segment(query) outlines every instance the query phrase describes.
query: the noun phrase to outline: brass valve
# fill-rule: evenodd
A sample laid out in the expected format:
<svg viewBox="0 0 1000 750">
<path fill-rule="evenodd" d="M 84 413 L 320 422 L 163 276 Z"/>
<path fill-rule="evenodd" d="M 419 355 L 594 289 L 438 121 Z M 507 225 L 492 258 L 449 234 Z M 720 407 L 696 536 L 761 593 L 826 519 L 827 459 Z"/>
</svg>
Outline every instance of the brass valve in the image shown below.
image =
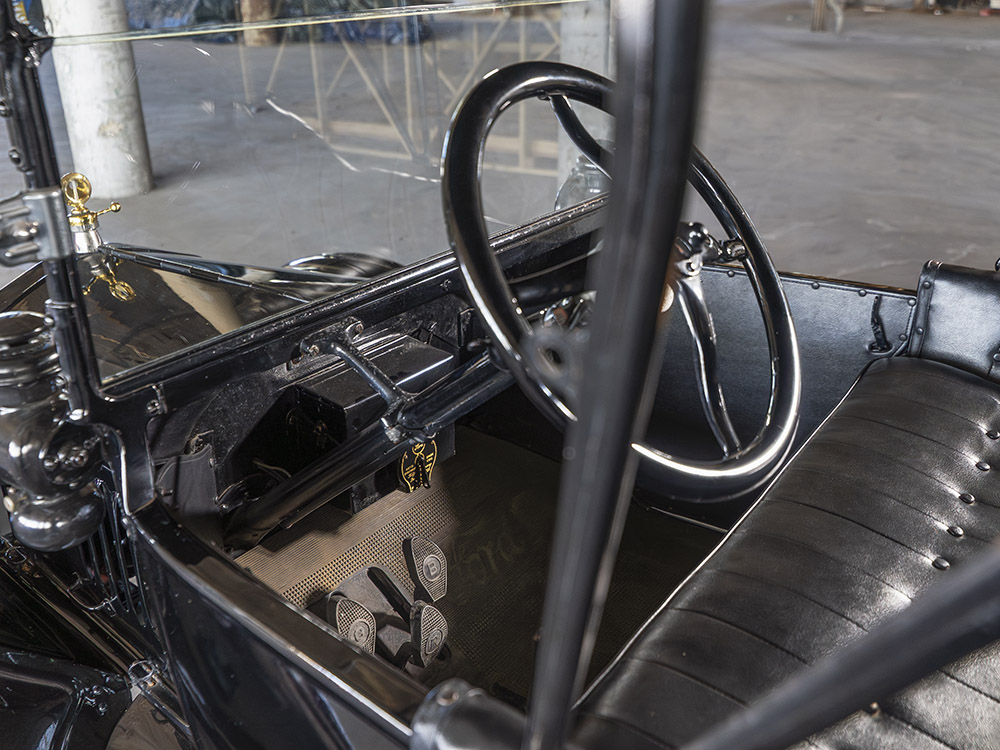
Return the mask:
<svg viewBox="0 0 1000 750">
<path fill-rule="evenodd" d="M 71 227 L 74 231 L 83 231 L 97 228 L 97 216 L 109 212 L 119 212 L 123 206 L 117 202 L 112 202 L 108 208 L 95 212 L 88 209 L 85 205 L 92 195 L 92 186 L 88 178 L 79 172 L 71 172 L 63 176 L 60 183 L 62 192 L 66 203 L 70 209 L 68 220 Z"/>
</svg>

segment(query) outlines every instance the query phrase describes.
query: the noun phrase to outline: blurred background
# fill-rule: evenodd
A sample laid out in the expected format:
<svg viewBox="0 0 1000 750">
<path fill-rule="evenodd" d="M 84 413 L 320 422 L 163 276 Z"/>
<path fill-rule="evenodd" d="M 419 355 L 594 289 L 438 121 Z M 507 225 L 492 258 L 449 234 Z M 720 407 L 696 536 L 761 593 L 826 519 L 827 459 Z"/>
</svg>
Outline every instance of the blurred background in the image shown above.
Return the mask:
<svg viewBox="0 0 1000 750">
<path fill-rule="evenodd" d="M 463 4 L 399 7 L 344 0 L 102 0 L 31 0 L 25 11 L 57 38 L 40 71 L 62 171 L 83 171 L 94 181 L 93 205 L 118 199 L 124 210 L 102 217 L 103 239 L 239 262 L 280 265 L 298 257 L 337 251 L 366 252 L 407 263 L 447 248 L 440 206 L 439 157 L 447 120 L 466 91 L 489 70 L 523 59 L 565 60 L 613 76 L 613 18 L 607 2 Z M 713 4 L 698 141 L 753 217 L 780 269 L 913 288 L 922 263 L 931 258 L 991 268 L 1000 253 L 995 220 L 1000 198 L 1000 17 L 982 0 L 927 5 L 926 0 L 860 4 L 719 0 Z M 491 138 L 484 171 L 485 213 L 495 231 L 552 210 L 557 192 L 577 162 L 545 102 L 528 102 L 503 115 Z M 22 187 L 16 169 L 5 160 L 0 168 L 0 192 L 8 196 Z M 611 137 L 608 119 L 588 114 L 588 122 L 601 137 Z"/>
</svg>

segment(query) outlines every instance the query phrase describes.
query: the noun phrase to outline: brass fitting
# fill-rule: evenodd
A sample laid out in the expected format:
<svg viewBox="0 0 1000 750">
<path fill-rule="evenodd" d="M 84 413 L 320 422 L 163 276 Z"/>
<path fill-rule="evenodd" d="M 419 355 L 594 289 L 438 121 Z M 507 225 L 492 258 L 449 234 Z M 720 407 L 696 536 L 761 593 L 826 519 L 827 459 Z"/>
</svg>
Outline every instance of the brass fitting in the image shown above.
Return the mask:
<svg viewBox="0 0 1000 750">
<path fill-rule="evenodd" d="M 117 202 L 112 202 L 108 208 L 95 212 L 89 209 L 85 205 L 92 195 L 92 186 L 88 178 L 79 172 L 70 172 L 61 178 L 60 186 L 66 203 L 70 210 L 68 218 L 71 229 L 76 232 L 93 230 L 98 227 L 97 216 L 109 212 L 119 212 L 123 206 Z"/>
</svg>

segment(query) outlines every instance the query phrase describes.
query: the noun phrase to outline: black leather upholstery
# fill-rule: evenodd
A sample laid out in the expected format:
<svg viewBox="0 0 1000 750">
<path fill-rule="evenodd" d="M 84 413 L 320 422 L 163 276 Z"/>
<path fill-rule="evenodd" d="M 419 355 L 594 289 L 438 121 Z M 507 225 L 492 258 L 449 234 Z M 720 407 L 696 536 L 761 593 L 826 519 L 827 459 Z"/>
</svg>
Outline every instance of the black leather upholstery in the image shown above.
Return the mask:
<svg viewBox="0 0 1000 750">
<path fill-rule="evenodd" d="M 661 748 L 678 746 L 764 694 L 793 673 L 862 635 L 978 552 L 1000 532 L 1000 441 L 988 435 L 1000 426 L 1000 386 L 944 364 L 910 357 L 877 361 L 751 511 L 704 564 L 671 597 L 597 683 L 578 708 L 575 740 L 585 748 Z M 824 748 L 1000 748 L 1000 644 L 992 644 L 812 738 L 808 746 Z"/>
<path fill-rule="evenodd" d="M 909 354 L 950 364 L 1000 382 L 1000 317 L 996 314 L 1000 291 L 1000 272 L 944 264 L 938 261 L 928 261 L 920 276 L 916 309 L 909 338 Z"/>
</svg>

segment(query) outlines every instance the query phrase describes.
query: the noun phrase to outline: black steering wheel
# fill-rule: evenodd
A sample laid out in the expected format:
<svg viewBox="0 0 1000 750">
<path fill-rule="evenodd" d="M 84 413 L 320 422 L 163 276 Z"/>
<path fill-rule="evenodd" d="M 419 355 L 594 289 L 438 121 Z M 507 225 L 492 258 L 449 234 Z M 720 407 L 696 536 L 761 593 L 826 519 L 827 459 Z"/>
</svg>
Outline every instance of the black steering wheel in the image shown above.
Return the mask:
<svg viewBox="0 0 1000 750">
<path fill-rule="evenodd" d="M 464 283 L 502 359 L 528 397 L 556 425 L 563 428 L 575 418 L 569 399 L 559 392 L 540 352 L 551 345 L 523 314 L 491 246 L 482 211 L 480 178 L 487 135 L 499 115 L 514 103 L 531 98 L 549 99 L 567 134 L 595 164 L 601 149 L 572 114 L 569 99 L 609 112 L 613 84 L 601 75 L 558 62 L 525 62 L 493 72 L 468 94 L 453 116 L 443 145 L 442 184 L 444 214 L 452 248 L 460 263 Z M 724 454 L 716 461 L 683 460 L 644 443 L 632 445 L 643 459 L 643 473 L 656 481 L 658 491 L 679 500 L 702 503 L 728 499 L 759 486 L 774 474 L 791 447 L 798 421 L 801 391 L 801 370 L 796 335 L 780 279 L 751 220 L 717 171 L 696 148 L 692 156 L 689 182 L 709 206 L 726 233 L 741 247 L 740 257 L 752 284 L 764 323 L 770 355 L 771 394 L 763 426 L 751 443 L 740 445 L 729 423 L 715 370 L 714 331 L 698 291 L 677 282 L 671 285 L 695 336 L 701 367 L 703 403 Z"/>
</svg>

